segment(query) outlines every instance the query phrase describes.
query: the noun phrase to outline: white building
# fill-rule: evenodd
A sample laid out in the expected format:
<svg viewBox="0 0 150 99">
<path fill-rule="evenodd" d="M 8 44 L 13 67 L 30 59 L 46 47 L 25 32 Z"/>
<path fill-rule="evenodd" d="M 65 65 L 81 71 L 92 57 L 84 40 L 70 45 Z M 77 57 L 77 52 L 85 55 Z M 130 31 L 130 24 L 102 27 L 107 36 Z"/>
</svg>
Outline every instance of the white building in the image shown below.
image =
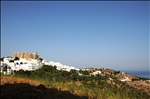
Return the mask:
<svg viewBox="0 0 150 99">
<path fill-rule="evenodd" d="M 8 70 L 4 72 L 4 74 L 8 74 L 6 75 L 13 73 L 10 71 L 17 71 L 21 69 L 26 71 L 26 70 L 30 71 L 38 69 L 42 67 L 43 65 L 39 60 L 35 59 L 29 59 L 21 58 L 18 60 L 14 60 L 14 58 L 4 58 L 4 60 L 5 61 L 1 62 L 1 72 L 3 72 L 4 65 L 8 66 L 6 67 L 11 67 L 7 69 Z M 12 60 L 14 61 L 11 61 Z"/>
<path fill-rule="evenodd" d="M 101 74 L 101 71 L 96 71 L 94 72 L 93 72 L 90 74 L 96 76 L 97 74 Z"/>
<path fill-rule="evenodd" d="M 14 58 L 10 57 L 6 58 L 4 58 L 4 60 L 5 61 L 1 62 L 1 72 L 3 72 L 4 64 L 5 64 L 9 67 L 11 68 L 8 70 L 7 70 L 6 74 L 10 74 L 12 70 L 13 71 L 19 71 L 21 69 L 27 71 L 27 70 L 30 71 L 38 69 L 42 67 L 44 63 L 44 65 L 56 66 L 57 71 L 58 70 L 71 71 L 72 69 L 75 70 L 81 70 L 78 68 L 74 68 L 76 67 L 64 65 L 58 62 L 49 61 L 49 62 L 45 60 L 42 60 L 42 63 L 41 61 L 37 59 L 33 59 L 29 58 L 28 59 L 24 58 L 19 58 L 19 60 L 14 60 Z"/>
<path fill-rule="evenodd" d="M 73 69 L 75 70 L 79 70 L 79 69 L 72 66 L 70 66 L 64 65 L 58 62 L 49 61 L 51 62 L 49 62 L 44 60 L 41 62 L 45 65 L 57 66 L 56 67 L 56 69 L 59 70 L 69 71 Z"/>
<path fill-rule="evenodd" d="M 130 78 L 125 76 L 124 78 L 119 81 L 125 82 L 126 81 L 131 81 L 131 79 L 128 79 Z"/>
</svg>

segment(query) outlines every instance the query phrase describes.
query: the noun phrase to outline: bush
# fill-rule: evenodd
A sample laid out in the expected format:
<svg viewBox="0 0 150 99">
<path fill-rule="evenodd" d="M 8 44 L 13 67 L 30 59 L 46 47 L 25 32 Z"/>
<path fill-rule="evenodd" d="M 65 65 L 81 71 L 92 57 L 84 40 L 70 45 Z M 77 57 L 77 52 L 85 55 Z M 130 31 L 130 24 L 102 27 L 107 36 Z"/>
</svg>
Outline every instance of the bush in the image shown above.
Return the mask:
<svg viewBox="0 0 150 99">
<path fill-rule="evenodd" d="M 2 58 L 0 58 L 0 61 L 4 61 L 4 57 Z"/>
<path fill-rule="evenodd" d="M 53 86 L 60 86 L 64 88 L 64 86 L 68 88 L 73 92 L 77 92 L 83 95 L 87 95 L 86 96 L 90 95 L 91 97 L 91 94 L 93 98 L 108 99 L 106 98 L 113 99 L 133 99 L 131 98 L 135 99 L 137 97 L 140 99 L 147 99 L 147 96 L 144 94 L 127 85 L 127 84 L 118 80 L 114 77 L 111 75 L 107 75 L 103 76 L 99 74 L 95 76 L 86 76 L 89 75 L 89 71 L 79 71 L 81 73 L 83 74 L 83 76 L 79 76 L 77 71 L 75 70 L 71 70 L 70 72 L 66 71 L 57 70 L 56 67 L 57 66 L 52 66 L 44 65 L 44 66 L 37 70 L 33 71 L 26 71 L 20 70 L 15 72 L 15 75 L 22 77 L 26 77 L 29 78 L 43 82 L 43 84 Z M 107 82 L 110 77 L 113 78 L 113 82 L 116 84 L 108 84 Z M 80 85 L 76 85 L 76 81 L 80 81 Z M 66 82 L 71 82 L 71 84 L 67 84 Z M 116 74 L 118 73 L 120 72 L 116 72 Z M 117 86 L 119 85 L 120 87 Z"/>
<path fill-rule="evenodd" d="M 19 57 L 15 57 L 14 61 L 15 60 L 19 60 Z"/>
<path fill-rule="evenodd" d="M 14 62 L 14 60 L 10 60 L 9 62 Z"/>
<path fill-rule="evenodd" d="M 89 71 L 85 70 L 86 71 L 80 70 L 79 72 L 84 75 L 89 75 L 91 73 Z"/>
</svg>

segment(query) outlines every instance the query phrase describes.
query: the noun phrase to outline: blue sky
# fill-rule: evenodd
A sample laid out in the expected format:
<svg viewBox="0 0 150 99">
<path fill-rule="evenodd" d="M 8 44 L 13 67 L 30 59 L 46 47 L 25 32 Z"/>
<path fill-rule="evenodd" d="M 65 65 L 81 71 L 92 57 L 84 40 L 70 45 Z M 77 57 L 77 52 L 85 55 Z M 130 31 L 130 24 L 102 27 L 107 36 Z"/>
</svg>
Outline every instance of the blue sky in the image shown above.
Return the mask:
<svg viewBox="0 0 150 99">
<path fill-rule="evenodd" d="M 143 2 L 141 1 L 122 1 L 124 2 L 118 1 L 85 1 L 81 2 L 73 1 L 22 1 L 2 1 L 1 4 L 1 57 L 6 57 L 11 55 L 16 52 L 35 52 L 37 51 L 42 58 L 51 61 L 61 62 L 63 64 L 80 68 L 88 67 L 105 68 L 109 68 L 117 70 L 149 70 L 149 10 L 150 10 L 148 1 Z"/>
</svg>

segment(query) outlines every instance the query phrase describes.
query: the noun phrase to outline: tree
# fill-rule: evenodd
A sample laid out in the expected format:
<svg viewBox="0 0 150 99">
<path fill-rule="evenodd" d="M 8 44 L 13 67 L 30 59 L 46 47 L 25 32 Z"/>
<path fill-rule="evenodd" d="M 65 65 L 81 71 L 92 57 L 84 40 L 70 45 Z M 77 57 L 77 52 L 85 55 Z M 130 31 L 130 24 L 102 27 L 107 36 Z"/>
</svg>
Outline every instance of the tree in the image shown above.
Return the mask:
<svg viewBox="0 0 150 99">
<path fill-rule="evenodd" d="M 38 59 L 42 62 L 43 59 L 41 58 Z"/>
<path fill-rule="evenodd" d="M 10 60 L 9 62 L 14 62 L 14 60 Z"/>
<path fill-rule="evenodd" d="M 14 61 L 15 60 L 19 60 L 19 57 L 15 57 Z"/>
<path fill-rule="evenodd" d="M 120 71 L 115 71 L 114 73 L 115 75 L 121 73 Z"/>
<path fill-rule="evenodd" d="M 84 75 L 89 75 L 90 74 L 89 71 L 85 70 L 85 71 L 82 70 L 78 71 Z"/>
<path fill-rule="evenodd" d="M 77 74 L 77 71 L 73 69 L 72 68 L 70 72 L 73 74 Z"/>
<path fill-rule="evenodd" d="M 18 71 L 16 71 L 15 75 L 21 75 L 19 76 L 24 75 L 25 75 L 25 71 L 21 69 Z"/>
<path fill-rule="evenodd" d="M 7 65 L 5 65 L 3 69 L 3 71 L 7 71 Z"/>
<path fill-rule="evenodd" d="M 4 57 L 2 58 L 0 58 L 0 61 L 4 61 Z"/>
</svg>

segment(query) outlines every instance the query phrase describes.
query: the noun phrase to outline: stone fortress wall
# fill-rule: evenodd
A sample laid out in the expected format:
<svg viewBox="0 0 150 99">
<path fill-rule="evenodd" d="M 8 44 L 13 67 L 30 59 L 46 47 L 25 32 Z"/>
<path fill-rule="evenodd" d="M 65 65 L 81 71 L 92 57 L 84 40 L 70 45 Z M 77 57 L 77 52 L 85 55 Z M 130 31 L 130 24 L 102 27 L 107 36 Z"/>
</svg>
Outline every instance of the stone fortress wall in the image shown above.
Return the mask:
<svg viewBox="0 0 150 99">
<path fill-rule="evenodd" d="M 15 58 L 15 57 L 29 59 L 35 59 L 39 58 L 39 56 L 37 52 L 35 53 L 22 52 L 17 52 L 19 53 L 14 53 L 12 57 Z"/>
</svg>

